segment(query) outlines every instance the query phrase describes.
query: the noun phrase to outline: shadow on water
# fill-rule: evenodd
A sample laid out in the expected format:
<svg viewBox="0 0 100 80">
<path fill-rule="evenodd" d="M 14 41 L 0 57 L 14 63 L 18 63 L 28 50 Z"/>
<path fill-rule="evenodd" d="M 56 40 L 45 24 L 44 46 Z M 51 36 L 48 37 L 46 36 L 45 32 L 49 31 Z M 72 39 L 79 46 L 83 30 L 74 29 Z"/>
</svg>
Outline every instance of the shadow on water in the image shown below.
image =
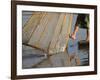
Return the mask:
<svg viewBox="0 0 100 80">
<path fill-rule="evenodd" d="M 81 66 L 85 66 L 89 65 L 88 61 L 83 61 L 81 65 Z"/>
<path fill-rule="evenodd" d="M 88 49 L 84 50 L 80 50 L 81 55 L 80 53 L 79 57 L 80 55 L 81 66 L 88 66 L 89 64 L 89 53 Z"/>
<path fill-rule="evenodd" d="M 39 54 L 41 55 L 35 54 L 30 54 L 26 56 L 23 56 L 23 59 L 34 58 L 44 57 L 44 55 Z"/>
</svg>

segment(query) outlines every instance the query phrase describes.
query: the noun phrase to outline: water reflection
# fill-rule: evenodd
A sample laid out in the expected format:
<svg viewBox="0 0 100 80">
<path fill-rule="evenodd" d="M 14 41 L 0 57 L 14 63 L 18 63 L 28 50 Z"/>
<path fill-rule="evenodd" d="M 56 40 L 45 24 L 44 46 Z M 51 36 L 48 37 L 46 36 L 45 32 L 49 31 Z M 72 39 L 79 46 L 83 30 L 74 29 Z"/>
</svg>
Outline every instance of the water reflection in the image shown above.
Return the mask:
<svg viewBox="0 0 100 80">
<path fill-rule="evenodd" d="M 75 65 L 75 60 L 72 61 L 72 64 L 69 64 L 68 59 L 68 55 L 67 51 L 59 53 L 46 57 L 45 57 L 44 53 L 38 50 L 34 49 L 29 49 L 28 53 L 31 52 L 35 52 L 33 53 L 28 54 L 26 53 L 25 55 L 26 50 L 24 53 L 23 58 L 22 56 L 23 62 L 22 60 L 23 64 L 23 69 L 28 68 L 41 68 L 56 67 L 66 67 L 75 66 L 76 64 Z M 78 53 L 80 58 L 80 62 L 81 62 L 80 66 L 85 66 L 89 65 L 89 54 L 87 53 L 89 53 L 88 49 L 81 49 L 79 50 L 78 48 Z M 24 45 L 24 50 L 26 48 Z M 38 55 L 37 53 L 38 51 Z"/>
</svg>

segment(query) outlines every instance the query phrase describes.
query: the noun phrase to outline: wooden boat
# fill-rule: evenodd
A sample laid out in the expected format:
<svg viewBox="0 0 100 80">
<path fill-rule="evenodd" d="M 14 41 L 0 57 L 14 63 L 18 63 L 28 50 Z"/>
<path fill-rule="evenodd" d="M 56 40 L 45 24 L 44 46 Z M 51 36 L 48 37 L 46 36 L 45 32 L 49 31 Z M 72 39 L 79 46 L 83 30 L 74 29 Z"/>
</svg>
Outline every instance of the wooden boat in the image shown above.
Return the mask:
<svg viewBox="0 0 100 80">
<path fill-rule="evenodd" d="M 71 33 L 71 29 L 72 31 L 74 27 L 76 22 L 77 14 L 70 13 L 66 13 L 52 12 L 33 12 L 31 16 L 25 24 L 22 29 L 22 43 L 25 45 L 27 45 L 41 50 L 49 54 L 53 54 L 61 52 L 64 52 L 67 46 L 69 38 L 69 34 Z"/>
</svg>

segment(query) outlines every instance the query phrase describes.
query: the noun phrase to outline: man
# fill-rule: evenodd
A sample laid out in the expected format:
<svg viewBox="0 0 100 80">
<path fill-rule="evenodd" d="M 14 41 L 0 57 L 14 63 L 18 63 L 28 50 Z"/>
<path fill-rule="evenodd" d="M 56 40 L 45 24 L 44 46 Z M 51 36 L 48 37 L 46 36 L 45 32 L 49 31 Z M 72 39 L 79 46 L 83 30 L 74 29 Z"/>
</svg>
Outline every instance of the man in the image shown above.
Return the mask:
<svg viewBox="0 0 100 80">
<path fill-rule="evenodd" d="M 77 37 L 78 39 L 78 34 L 77 33 L 79 29 L 79 27 L 82 28 L 87 28 L 87 34 L 86 41 L 89 41 L 89 15 L 87 14 L 79 14 L 76 22 L 74 30 L 70 37 L 68 44 L 68 51 L 67 49 L 69 57 L 69 61 L 71 64 L 72 60 L 72 59 L 76 59 L 75 60 L 76 65 L 80 65 L 80 58 L 78 54 L 78 41 Z"/>
<path fill-rule="evenodd" d="M 86 41 L 89 41 L 89 15 L 87 14 L 79 14 L 77 20 L 74 30 L 70 37 L 75 40 L 76 38 L 76 34 L 78 31 L 80 26 L 81 29 L 82 28 L 87 28 L 87 34 Z"/>
</svg>

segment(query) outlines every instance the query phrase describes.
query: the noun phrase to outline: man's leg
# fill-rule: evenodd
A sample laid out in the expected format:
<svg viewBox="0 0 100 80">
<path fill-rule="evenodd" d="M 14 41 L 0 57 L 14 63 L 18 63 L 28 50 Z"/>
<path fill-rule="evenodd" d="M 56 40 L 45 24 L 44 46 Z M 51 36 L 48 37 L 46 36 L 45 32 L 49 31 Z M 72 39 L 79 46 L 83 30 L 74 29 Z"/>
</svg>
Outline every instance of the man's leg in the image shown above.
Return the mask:
<svg viewBox="0 0 100 80">
<path fill-rule="evenodd" d="M 72 34 L 71 33 L 71 38 L 75 40 L 76 38 L 76 33 L 77 33 L 79 29 L 78 25 L 76 25 Z"/>
<path fill-rule="evenodd" d="M 78 55 L 76 56 L 75 57 L 75 61 L 77 66 L 80 65 L 81 61 L 80 63 L 80 59 Z"/>
</svg>

